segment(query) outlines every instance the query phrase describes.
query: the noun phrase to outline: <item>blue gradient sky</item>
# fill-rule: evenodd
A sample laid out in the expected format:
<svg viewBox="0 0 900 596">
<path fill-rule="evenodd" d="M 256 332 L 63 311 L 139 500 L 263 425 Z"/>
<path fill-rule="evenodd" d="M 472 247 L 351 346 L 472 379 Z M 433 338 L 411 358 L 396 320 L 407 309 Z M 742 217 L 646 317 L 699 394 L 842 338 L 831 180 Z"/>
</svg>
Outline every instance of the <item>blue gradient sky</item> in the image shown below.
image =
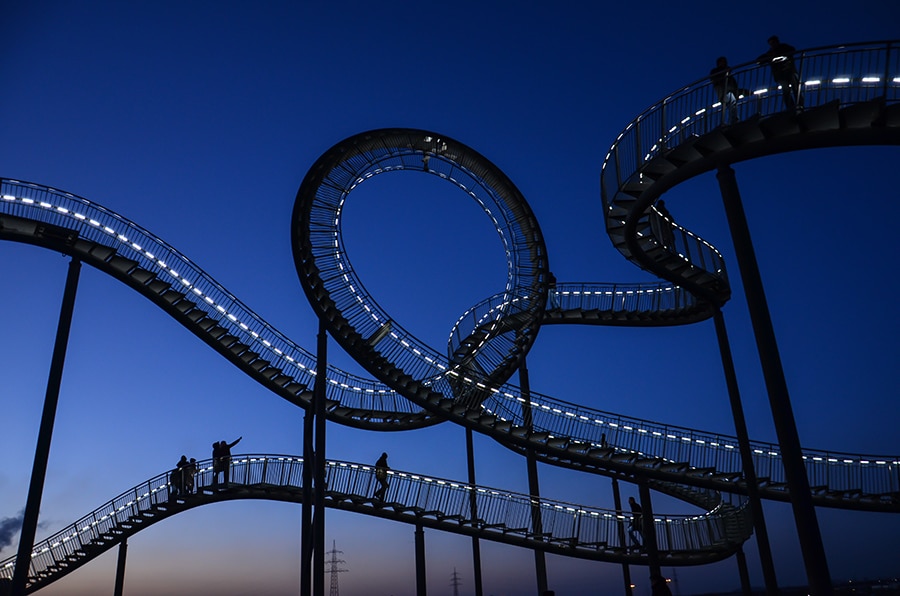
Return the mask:
<svg viewBox="0 0 900 596">
<path fill-rule="evenodd" d="M 290 250 L 289 219 L 297 189 L 308 168 L 331 145 L 360 131 L 389 126 L 425 128 L 456 138 L 497 163 L 528 199 L 546 238 L 551 268 L 559 281 L 652 282 L 612 247 L 602 223 L 598 179 L 602 160 L 617 134 L 642 110 L 680 86 L 705 76 L 720 54 L 736 65 L 762 54 L 772 33 L 799 48 L 896 37 L 900 6 L 894 1 L 763 3 L 527 3 L 517 2 L 396 3 L 218 2 L 13 2 L 6 2 L 0 59 L 0 175 L 55 186 L 110 207 L 176 247 L 282 332 L 312 351 L 317 323 L 296 279 Z M 893 298 L 899 293 L 893 223 L 900 220 L 895 172 L 900 148 L 825 149 L 777 156 L 736 165 L 804 447 L 873 454 L 899 454 L 895 342 L 900 329 Z M 245 437 L 235 452 L 300 453 L 303 413 L 250 381 L 149 302 L 96 270 L 83 269 L 42 505 L 40 539 L 138 483 L 173 466 L 180 455 L 208 458 L 212 441 Z M 497 236 L 474 202 L 438 181 L 387 176 L 359 189 L 348 203 L 344 233 L 351 257 L 372 295 L 405 327 L 441 350 L 453 322 L 469 306 L 502 288 L 505 262 Z M 681 426 L 734 433 L 712 321 L 686 327 L 658 329 L 552 327 L 542 330 L 528 360 L 533 390 L 579 404 Z M 265 502 L 215 504 L 162 522 L 130 539 L 126 588 L 129 594 L 295 594 L 298 590 L 300 506 Z M 42 249 L 4 242 L 0 245 L 1 401 L 6 430 L 0 434 L 0 519 L 14 517 L 24 506 L 68 258 Z M 664 195 L 674 217 L 722 249 L 736 288 L 725 309 L 752 438 L 776 440 L 716 181 L 710 173 Z M 341 512 L 328 512 L 326 534 L 346 562 L 340 581 L 343 596 L 415 593 L 413 527 Z M 385 450 L 394 468 L 464 480 L 464 430 L 447 424 L 419 431 L 382 434 L 329 425 L 328 457 L 372 463 Z M 872 578 L 898 572 L 900 516 L 819 509 L 818 513 L 833 578 Z M 533 556 L 528 551 L 482 541 L 485 593 L 497 595 L 534 594 Z M 427 531 L 428 593 L 447 595 L 454 567 L 462 576 L 461 594 L 474 592 L 469 538 Z M 548 556 L 549 582 L 558 594 L 619 593 L 621 567 Z M 790 506 L 769 502 L 765 510 L 781 586 L 805 581 Z M 541 494 L 578 503 L 612 508 L 610 481 L 541 465 Z M 488 438 L 475 441 L 478 483 L 523 492 L 527 490 L 525 462 Z M 111 552 L 42 592 L 49 595 L 112 592 L 116 555 Z M 677 570 L 680 593 L 738 588 L 736 563 Z M 745 545 L 754 584 L 763 584 L 754 541 Z M 684 505 L 659 496 L 653 508 L 662 513 L 688 512 Z M 331 342 L 333 363 L 360 370 Z M 2 559 L 15 553 L 16 542 L 0 551 Z"/>
</svg>

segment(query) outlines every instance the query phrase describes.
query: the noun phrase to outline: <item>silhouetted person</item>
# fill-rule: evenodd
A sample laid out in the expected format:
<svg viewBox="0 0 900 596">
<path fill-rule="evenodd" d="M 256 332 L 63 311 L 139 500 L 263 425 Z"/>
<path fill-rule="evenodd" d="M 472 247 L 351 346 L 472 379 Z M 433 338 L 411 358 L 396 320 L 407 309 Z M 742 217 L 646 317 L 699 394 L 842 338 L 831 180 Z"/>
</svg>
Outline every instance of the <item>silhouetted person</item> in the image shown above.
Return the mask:
<svg viewBox="0 0 900 596">
<path fill-rule="evenodd" d="M 629 498 L 629 503 L 632 513 L 632 518 L 629 530 L 630 537 L 635 546 L 640 547 L 643 545 L 643 534 L 642 525 L 643 521 L 642 516 L 642 509 L 633 496 Z"/>
<path fill-rule="evenodd" d="M 185 492 L 185 467 L 189 464 L 186 456 L 182 455 L 175 468 L 170 474 L 171 493 L 174 497 Z"/>
<path fill-rule="evenodd" d="M 375 465 L 376 470 L 375 473 L 376 479 L 380 485 L 378 489 L 374 493 L 373 498 L 377 500 L 384 500 L 385 494 L 389 486 L 387 479 L 387 471 L 390 469 L 387 462 L 387 454 L 383 452 L 381 456 L 377 461 Z"/>
<path fill-rule="evenodd" d="M 195 484 L 194 479 L 197 472 L 196 458 L 190 458 L 189 462 L 183 467 L 182 472 L 184 479 L 184 488 L 187 493 L 193 493 Z"/>
<path fill-rule="evenodd" d="M 790 110 L 803 106 L 799 95 L 800 79 L 793 59 L 796 49 L 791 45 L 781 42 L 777 36 L 771 36 L 768 40 L 770 49 L 756 60 L 761 63 L 769 63 L 774 80 L 781 86 L 785 107 Z"/>
<path fill-rule="evenodd" d="M 733 124 L 738 120 L 737 111 L 737 103 L 738 87 L 736 79 L 731 73 L 731 69 L 725 56 L 717 58 L 716 65 L 710 72 L 710 81 L 712 82 L 713 88 L 719 101 L 722 105 L 723 123 Z"/>
<path fill-rule="evenodd" d="M 601 448 L 605 449 L 609 447 L 606 437 L 606 433 L 602 433 L 601 436 L 600 442 Z"/>
<path fill-rule="evenodd" d="M 555 276 L 552 272 L 548 272 L 548 295 L 550 306 L 554 308 L 558 308 L 559 306 L 557 298 L 558 298 L 557 291 L 557 280 Z"/>
<path fill-rule="evenodd" d="M 241 437 L 229 444 L 223 440 L 212 444 L 213 449 L 212 453 L 213 459 L 213 485 L 217 485 L 220 471 L 224 474 L 224 484 L 228 486 L 230 479 L 231 448 L 241 441 L 242 437 Z"/>
<path fill-rule="evenodd" d="M 650 576 L 651 596 L 672 596 L 672 593 L 665 578 L 657 574 L 655 574 Z"/>
</svg>

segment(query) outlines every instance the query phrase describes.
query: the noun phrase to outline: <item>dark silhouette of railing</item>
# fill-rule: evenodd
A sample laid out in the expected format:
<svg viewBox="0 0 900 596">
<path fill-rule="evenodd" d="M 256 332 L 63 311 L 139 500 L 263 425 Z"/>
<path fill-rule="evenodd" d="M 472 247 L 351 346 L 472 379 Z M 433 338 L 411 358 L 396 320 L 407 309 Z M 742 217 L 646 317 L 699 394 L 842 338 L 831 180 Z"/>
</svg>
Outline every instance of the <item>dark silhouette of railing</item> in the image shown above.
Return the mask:
<svg viewBox="0 0 900 596">
<path fill-rule="evenodd" d="M 531 391 L 531 420 L 528 426 L 523 416 L 521 390 L 512 384 L 483 389 L 490 395 L 479 405 L 485 428 L 496 437 L 526 436 L 533 447 L 549 452 L 552 460 L 580 463 L 588 470 L 602 472 L 609 467 L 618 471 L 648 473 L 662 480 L 684 481 L 718 490 L 742 492 L 742 467 L 737 452 L 737 439 L 727 435 L 677 427 L 580 406 Z M 119 215 L 79 197 L 37 185 L 3 180 L 0 190 L 0 212 L 26 219 L 22 225 L 42 225 L 58 237 L 51 247 L 66 251 L 67 233 L 78 232 L 73 238 L 116 249 L 109 262 L 122 255 L 132 263 L 123 265 L 133 274 L 148 280 L 143 271 L 152 266 L 175 287 L 189 285 L 198 305 L 218 314 L 216 324 L 227 328 L 227 334 L 244 333 L 240 343 L 251 342 L 259 361 L 291 363 L 307 358 L 295 371 L 308 371 L 314 367 L 308 354 L 255 315 L 173 249 Z M 900 456 L 879 456 L 804 450 L 810 483 L 817 488 L 816 503 L 831 506 L 896 511 L 900 506 Z M 329 412 L 338 421 L 370 415 L 377 419 L 379 411 L 416 412 L 418 408 L 381 383 L 358 378 L 331 367 L 329 371 Z M 669 290 L 642 292 L 608 288 L 585 292 L 590 286 L 558 284 L 555 295 L 574 311 L 579 303 L 584 311 L 595 307 L 596 291 L 602 292 L 601 300 L 613 299 L 604 305 L 635 307 L 649 296 L 652 307 L 658 293 L 667 296 Z M 783 471 L 777 444 L 753 442 L 754 462 L 766 496 L 786 500 Z M 0 237 L 24 241 L 41 233 L 36 229 L 13 230 L 19 220 L 3 220 Z M 435 385 L 453 396 L 448 380 L 437 378 Z M 668 309 L 668 297 L 654 304 Z M 192 291 L 202 278 L 204 290 Z M 216 294 L 207 301 L 205 291 Z M 154 280 L 141 287 L 146 292 Z M 186 264 L 179 270 L 171 263 Z M 228 309 L 220 303 L 230 300 Z M 604 448 L 604 437 L 611 449 Z"/>
<path fill-rule="evenodd" d="M 703 78 L 679 89 L 646 109 L 620 133 L 605 158 L 601 172 L 601 189 L 608 231 L 616 246 L 626 257 L 635 260 L 631 249 L 621 237 L 627 215 L 632 211 L 630 202 L 650 180 L 658 176 L 660 171 L 650 167 L 655 157 L 665 158 L 677 167 L 685 159 L 678 153 L 687 141 L 721 130 L 726 133 L 730 126 L 725 117 L 725 110 L 709 78 Z M 800 51 L 794 57 L 800 80 L 798 96 L 804 113 L 830 105 L 842 109 L 873 102 L 891 105 L 900 102 L 900 41 L 885 41 L 823 47 Z M 648 205 L 637 225 L 636 233 L 646 243 L 652 238 L 657 244 L 683 260 L 685 275 L 704 272 L 721 285 L 713 292 L 727 301 L 727 277 L 722 256 L 712 245 Z M 737 125 L 750 120 L 756 121 L 796 111 L 785 106 L 782 89 L 774 82 L 769 63 L 754 60 L 731 68 L 739 88 L 736 104 Z M 713 153 L 714 146 L 703 149 Z"/>
<path fill-rule="evenodd" d="M 646 109 L 621 132 L 604 160 L 603 179 L 605 195 L 611 197 L 623 182 L 654 156 L 676 146 L 692 135 L 702 135 L 723 125 L 723 108 L 709 78 L 705 77 L 681 88 Z M 836 101 L 848 105 L 882 98 L 889 103 L 900 102 L 900 41 L 886 41 L 828 46 L 799 51 L 794 58 L 800 77 L 800 96 L 804 110 Z M 740 120 L 773 115 L 785 111 L 781 89 L 773 80 L 769 64 L 754 61 L 732 66 L 731 71 L 743 93 L 736 100 Z"/>
<path fill-rule="evenodd" d="M 377 484 L 374 466 L 340 461 L 326 462 L 327 493 L 325 502 L 327 506 L 506 543 L 535 548 L 586 559 L 641 562 L 647 555 L 620 543 L 620 526 L 630 522 L 630 514 L 547 499 L 536 500 L 526 495 L 390 469 L 389 487 L 383 501 L 372 498 Z M 213 484 L 212 460 L 199 461 L 192 491 L 174 486 L 178 479 L 172 472 L 163 473 L 133 487 L 34 546 L 28 584 L 29 593 L 60 578 L 155 522 L 200 505 L 233 499 L 265 499 L 295 502 L 302 501 L 303 458 L 286 455 L 240 455 L 232 458 L 229 485 Z M 728 507 L 708 515 L 654 515 L 658 547 L 666 564 L 681 565 L 717 561 L 730 555 L 751 534 L 747 509 Z M 15 556 L 0 563 L 0 579 L 11 578 L 15 564 Z M 534 533 L 533 525 L 535 507 L 540 510 L 541 534 Z M 471 516 L 473 494 L 478 518 Z"/>
<path fill-rule="evenodd" d="M 785 109 L 782 92 L 774 85 L 768 63 L 746 63 L 731 69 L 739 85 L 735 107 L 738 122 L 729 122 L 708 78 L 684 87 L 646 110 L 620 134 L 603 163 L 601 185 L 607 228 L 615 246 L 630 259 L 674 283 L 655 285 L 557 284 L 549 279 L 540 231 L 528 207 L 510 181 L 490 163 L 459 143 L 410 130 L 374 131 L 351 139 L 355 152 L 342 171 L 326 171 L 333 154 L 323 156 L 307 178 L 313 186 L 325 182 L 321 197 L 329 206 L 307 220 L 314 243 L 300 270 L 313 281 L 303 287 L 351 354 L 375 356 L 367 365 L 384 382 L 370 381 L 329 366 L 326 394 L 329 419 L 374 429 L 419 427 L 448 420 L 474 427 L 516 449 L 528 448 L 545 461 L 595 472 L 736 493 L 746 493 L 736 438 L 626 417 L 587 408 L 505 384 L 543 323 L 664 325 L 694 322 L 710 316 L 710 308 L 731 296 L 723 257 L 711 244 L 682 227 L 652 200 L 657 196 L 647 190 L 655 180 L 681 168 L 688 173 L 669 177 L 669 186 L 710 164 L 682 167 L 707 155 L 753 142 L 781 126 L 794 135 L 819 128 L 897 128 L 898 122 L 885 117 L 885 107 L 900 104 L 900 58 L 895 41 L 801 50 L 795 58 L 800 75 L 798 98 L 803 110 Z M 449 180 L 477 200 L 500 229 L 511 263 L 506 293 L 488 299 L 463 314 L 451 335 L 448 357 L 426 346 L 392 321 L 358 282 L 343 254 L 342 237 L 331 227 L 347 193 L 371 175 L 414 168 Z M 316 359 L 264 321 L 185 257 L 139 226 L 88 200 L 40 185 L 3 179 L 0 189 L 0 237 L 67 251 L 138 289 L 250 375 L 289 401 L 309 407 Z M 361 484 L 371 483 L 371 468 L 349 464 L 329 465 L 329 505 L 445 528 L 448 523 L 457 531 L 570 555 L 601 559 L 622 546 L 614 540 L 623 516 L 478 489 L 457 483 L 394 473 L 392 489 L 400 499 L 388 509 L 366 498 Z M 90 549 L 101 548 L 163 515 L 224 498 L 298 498 L 295 459 L 236 459 L 233 486 L 224 492 L 205 491 L 173 502 L 165 476 L 150 480 L 35 548 L 33 564 L 55 573 L 72 568 Z M 803 450 L 814 501 L 820 506 L 900 511 L 900 457 Z M 672 518 L 656 530 L 665 553 L 721 552 L 722 536 L 712 514 L 680 522 Z M 775 444 L 750 442 L 763 497 L 789 500 L 779 451 Z M 735 154 L 733 160 L 797 148 L 784 144 Z M 541 512 L 540 537 L 529 524 L 537 506 Z M 464 516 L 475 493 L 480 519 Z M 722 504 L 723 520 L 736 510 Z M 486 522 L 495 510 L 503 522 Z M 860 144 L 872 137 L 852 138 Z"/>
<path fill-rule="evenodd" d="M 289 377 L 296 386 L 294 391 L 299 395 L 311 388 L 315 377 L 315 357 L 272 326 L 240 301 L 189 259 L 162 240 L 138 225 L 98 204 L 66 192 L 31 183 L 2 179 L 0 186 L 0 212 L 47 224 L 77 233 L 77 238 L 111 248 L 117 261 L 112 264 L 127 273 L 139 267 L 150 283 L 166 284 L 210 313 L 209 319 L 250 351 L 262 355 L 258 360 L 268 369 Z M 328 367 L 327 397 L 331 400 L 374 412 L 413 413 L 421 410 L 381 383 L 354 375 L 335 367 Z"/>
</svg>

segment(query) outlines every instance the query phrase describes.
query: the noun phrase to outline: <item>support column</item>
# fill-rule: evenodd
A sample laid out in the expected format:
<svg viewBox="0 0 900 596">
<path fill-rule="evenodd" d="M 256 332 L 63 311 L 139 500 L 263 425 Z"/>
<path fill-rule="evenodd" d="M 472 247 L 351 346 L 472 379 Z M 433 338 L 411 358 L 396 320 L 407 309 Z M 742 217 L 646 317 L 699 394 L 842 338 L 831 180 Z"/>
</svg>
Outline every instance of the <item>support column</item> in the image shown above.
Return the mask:
<svg viewBox="0 0 900 596">
<path fill-rule="evenodd" d="M 779 593 L 777 584 L 773 559 L 770 546 L 753 458 L 732 355 L 722 312 L 717 308 L 714 317 L 715 327 L 734 421 L 748 494 L 753 522 L 767 594 L 773 596 Z M 740 550 L 740 557 L 745 556 Z"/>
<path fill-rule="evenodd" d="M 426 565 L 425 552 L 424 531 L 422 525 L 416 525 L 415 534 L 415 549 L 416 571 L 416 596 L 426 596 Z"/>
<path fill-rule="evenodd" d="M 315 449 L 314 460 L 315 464 L 314 497 L 315 506 L 313 524 L 314 529 L 313 588 L 315 596 L 324 596 L 325 592 L 325 510 L 324 497 L 326 489 L 325 477 L 326 463 L 325 435 L 326 425 L 325 411 L 327 367 L 327 333 L 324 322 L 320 320 L 317 341 L 317 348 L 316 381 L 314 387 L 315 429 Z"/>
<path fill-rule="evenodd" d="M 11 590 L 12 596 L 23 596 L 25 592 L 44 485 L 59 394 L 81 266 L 81 261 L 73 258 L 69 264 L 52 357 L 35 455 L 18 548 Z"/>
<path fill-rule="evenodd" d="M 315 415 L 314 404 L 310 404 L 304 413 L 302 491 L 303 498 L 301 516 L 301 565 L 300 592 L 301 596 L 311 596 L 312 580 L 312 558 L 314 537 L 313 532 L 312 514 L 313 502 L 313 476 L 314 464 L 313 447 L 314 419 Z"/>
<path fill-rule="evenodd" d="M 778 439 L 797 530 L 810 589 L 814 596 L 830 596 L 833 591 L 824 548 L 803 460 L 801 447 L 773 327 L 753 246 L 734 171 L 730 166 L 723 165 L 718 168 L 717 176 L 734 245 L 766 385 L 775 428 Z"/>
<path fill-rule="evenodd" d="M 127 551 L 127 539 L 122 541 L 119 545 L 117 559 L 116 579 L 115 581 L 114 596 L 123 596 L 125 570 Z"/>
<path fill-rule="evenodd" d="M 532 505 L 532 528 L 537 540 L 542 540 L 542 523 L 540 505 L 540 495 L 536 461 L 533 449 L 526 448 L 526 459 L 529 489 L 529 493 L 535 504 Z M 533 432 L 533 421 L 530 397 L 530 385 L 526 361 L 523 356 L 519 370 L 520 388 L 522 392 L 523 401 L 523 413 L 524 423 L 529 433 Z M 535 549 L 534 552 L 537 587 L 537 594 L 544 594 L 548 589 L 546 562 L 544 551 Z"/>
<path fill-rule="evenodd" d="M 478 526 L 477 493 L 474 488 L 476 484 L 475 479 L 474 447 L 473 442 L 473 432 L 470 428 L 466 427 L 466 439 L 468 474 L 468 483 L 474 490 L 470 490 L 470 509 L 473 528 Z M 483 596 L 482 577 L 480 546 L 479 538 L 476 536 L 472 536 L 472 543 L 475 596 Z"/>
<path fill-rule="evenodd" d="M 741 583 L 743 596 L 752 596 L 752 590 L 746 558 L 742 548 L 739 548 L 736 554 L 736 560 L 738 565 L 739 575 Z"/>
<path fill-rule="evenodd" d="M 639 484 L 639 492 L 642 512 L 643 544 L 648 560 L 650 576 L 661 575 L 661 569 L 656 532 L 651 499 L 649 487 L 643 482 Z"/>
<path fill-rule="evenodd" d="M 612 484 L 614 504 L 618 516 L 623 514 L 619 486 L 617 478 L 613 477 Z M 629 566 L 627 562 L 622 564 L 623 572 L 623 577 L 625 589 L 625 596 L 633 596 L 632 585 Z M 617 522 L 619 540 L 623 550 L 627 548 L 625 526 L 622 520 Z"/>
</svg>

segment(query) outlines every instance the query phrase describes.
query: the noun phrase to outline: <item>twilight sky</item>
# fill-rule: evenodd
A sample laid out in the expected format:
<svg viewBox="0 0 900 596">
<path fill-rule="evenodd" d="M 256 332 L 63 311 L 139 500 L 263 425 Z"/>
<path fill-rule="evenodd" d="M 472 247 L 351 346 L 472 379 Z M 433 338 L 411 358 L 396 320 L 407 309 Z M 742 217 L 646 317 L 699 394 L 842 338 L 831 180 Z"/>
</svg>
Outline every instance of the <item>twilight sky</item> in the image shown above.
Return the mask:
<svg viewBox="0 0 900 596">
<path fill-rule="evenodd" d="M 0 176 L 41 183 L 80 195 L 120 213 L 173 245 L 284 334 L 313 351 L 317 323 L 296 278 L 290 250 L 289 219 L 298 186 L 312 163 L 331 145 L 353 134 L 380 127 L 415 127 L 449 135 L 498 164 L 528 199 L 546 239 L 551 269 L 559 281 L 653 282 L 612 248 L 601 218 L 599 167 L 616 136 L 640 112 L 670 92 L 707 74 L 721 54 L 737 65 L 762 54 L 772 33 L 798 48 L 897 38 L 900 5 L 892 0 L 736 3 L 465 2 L 85 2 L 11 0 L 5 3 L 0 56 Z M 804 447 L 866 454 L 899 454 L 895 340 L 900 330 L 893 299 L 900 289 L 892 222 L 900 221 L 895 173 L 900 147 L 833 148 L 781 155 L 735 165 Z M 172 467 L 181 454 L 206 459 L 213 441 L 245 437 L 235 453 L 301 453 L 303 412 L 262 389 L 145 299 L 87 266 L 81 275 L 37 538 L 45 537 L 141 481 Z M 440 351 L 457 316 L 505 284 L 505 261 L 496 234 L 476 204 L 449 184 L 387 176 L 352 194 L 343 228 L 350 256 L 374 298 L 403 325 Z M 713 323 L 655 329 L 552 326 L 542 330 L 528 360 L 533 390 L 594 408 L 712 432 L 734 433 Z M 250 501 L 208 505 L 160 523 L 130 539 L 126 589 L 131 596 L 192 593 L 288 595 L 299 591 L 300 505 Z M 1 243 L 0 402 L 6 429 L 0 436 L 0 520 L 15 517 L 24 507 L 68 258 L 30 246 Z M 752 439 L 775 442 L 776 438 L 715 176 L 707 173 L 663 196 L 676 219 L 720 248 L 730 269 L 735 296 L 724 308 Z M 415 593 L 413 527 L 330 510 L 325 539 L 343 552 L 342 595 Z M 466 476 L 464 430 L 448 424 L 405 433 L 373 433 L 330 424 L 327 457 L 371 463 L 386 450 L 393 468 L 462 480 Z M 897 572 L 900 515 L 817 509 L 833 579 L 884 577 Z M 470 539 L 426 530 L 429 594 L 450 594 L 454 567 L 461 576 L 460 594 L 473 594 Z M 535 593 L 532 552 L 482 541 L 485 593 L 498 596 Z M 619 593 L 621 566 L 548 556 L 549 584 L 558 594 Z M 541 465 L 541 494 L 575 503 L 612 508 L 610 480 Z M 789 505 L 767 502 L 766 515 L 780 586 L 806 581 Z M 526 462 L 491 439 L 475 436 L 478 484 L 527 492 Z M 112 551 L 42 592 L 49 595 L 111 593 L 116 569 Z M 714 565 L 676 570 L 680 593 L 737 589 L 737 564 L 731 559 Z M 753 584 L 763 584 L 754 540 L 745 545 Z M 685 504 L 658 496 L 653 509 L 661 513 L 691 512 Z M 332 363 L 360 371 L 331 341 Z M 647 594 L 645 569 L 636 568 L 637 594 Z M 0 556 L 16 554 L 16 538 Z"/>
</svg>

